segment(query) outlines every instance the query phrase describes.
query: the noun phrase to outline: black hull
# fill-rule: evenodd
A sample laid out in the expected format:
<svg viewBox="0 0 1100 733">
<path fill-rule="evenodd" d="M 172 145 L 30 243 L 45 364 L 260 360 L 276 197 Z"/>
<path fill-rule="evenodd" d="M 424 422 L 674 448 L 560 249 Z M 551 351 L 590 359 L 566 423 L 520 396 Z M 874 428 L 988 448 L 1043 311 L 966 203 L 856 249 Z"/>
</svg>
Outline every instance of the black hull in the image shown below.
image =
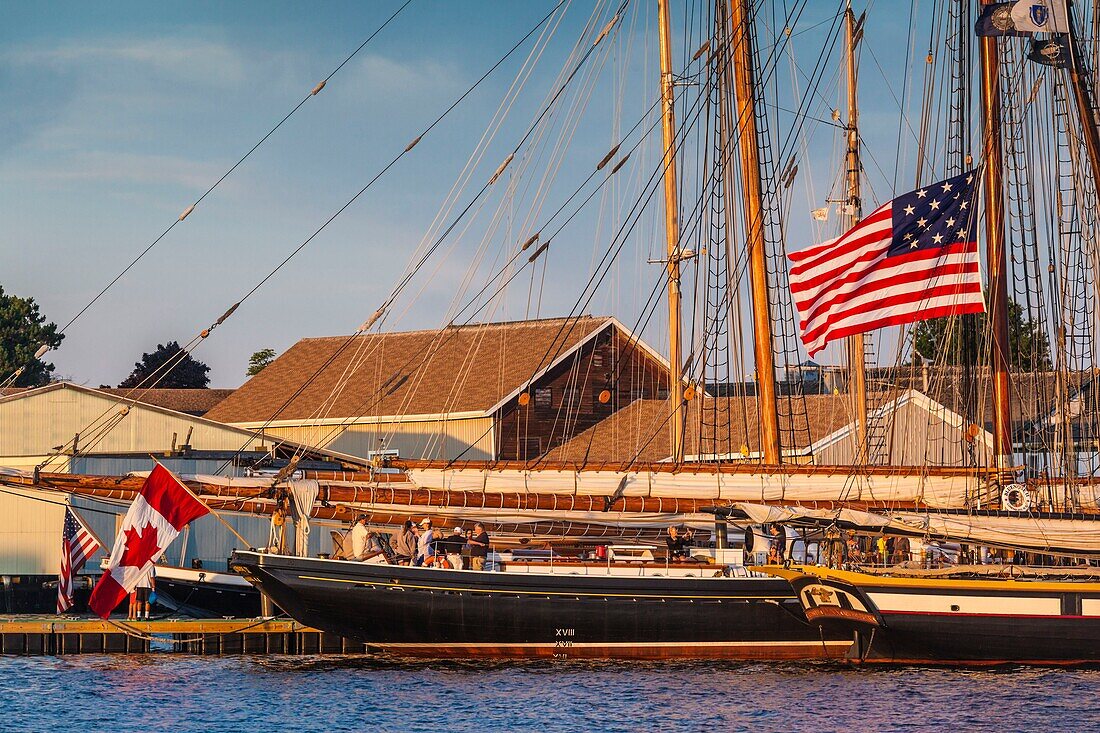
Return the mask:
<svg viewBox="0 0 1100 733">
<path fill-rule="evenodd" d="M 871 664 L 919 664 L 965 666 L 987 666 L 1008 664 L 1077 665 L 1100 664 L 1100 616 L 1082 615 L 1081 606 L 1100 595 L 1067 591 L 1064 583 L 1059 590 L 1031 589 L 1025 581 L 1010 589 L 927 585 L 911 587 L 856 585 L 831 578 L 803 576 L 790 580 L 803 601 L 809 621 L 833 633 L 848 633 L 855 640 L 847 658 L 853 662 Z M 951 610 L 912 610 L 922 605 L 941 606 Z M 985 612 L 965 612 L 974 607 L 985 608 Z"/>
<path fill-rule="evenodd" d="M 769 578 L 674 578 L 589 576 L 437 570 L 235 552 L 231 564 L 300 623 L 359 640 L 379 649 L 408 655 L 516 657 L 806 659 L 841 658 L 850 646 L 850 637 L 822 633 L 806 622 L 787 582 Z"/>
<path fill-rule="evenodd" d="M 244 588 L 213 583 L 158 577 L 156 581 L 157 604 L 172 611 L 195 618 L 255 618 L 261 614 L 261 597 L 259 591 L 254 588 Z"/>
<path fill-rule="evenodd" d="M 1059 617 L 1053 618 L 966 616 L 951 616 L 935 614 L 890 614 L 885 617 L 889 626 L 877 631 L 875 639 L 865 633 L 859 634 L 855 658 L 867 663 L 906 664 L 993 665 L 1006 664 L 1077 665 L 1100 664 L 1100 619 Z"/>
</svg>

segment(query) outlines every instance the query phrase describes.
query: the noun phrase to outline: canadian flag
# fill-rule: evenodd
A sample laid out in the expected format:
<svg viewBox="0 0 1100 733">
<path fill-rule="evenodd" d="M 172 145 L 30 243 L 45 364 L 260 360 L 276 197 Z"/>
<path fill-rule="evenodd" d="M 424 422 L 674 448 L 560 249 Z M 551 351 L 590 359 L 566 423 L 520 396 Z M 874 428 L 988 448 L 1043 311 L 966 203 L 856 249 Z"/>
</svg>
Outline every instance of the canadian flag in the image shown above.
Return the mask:
<svg viewBox="0 0 1100 733">
<path fill-rule="evenodd" d="M 89 608 L 104 620 L 132 590 L 188 523 L 208 513 L 210 509 L 199 500 L 165 467 L 158 462 L 125 516 L 120 533 L 116 538 L 107 568 L 95 586 L 89 601 Z"/>
</svg>

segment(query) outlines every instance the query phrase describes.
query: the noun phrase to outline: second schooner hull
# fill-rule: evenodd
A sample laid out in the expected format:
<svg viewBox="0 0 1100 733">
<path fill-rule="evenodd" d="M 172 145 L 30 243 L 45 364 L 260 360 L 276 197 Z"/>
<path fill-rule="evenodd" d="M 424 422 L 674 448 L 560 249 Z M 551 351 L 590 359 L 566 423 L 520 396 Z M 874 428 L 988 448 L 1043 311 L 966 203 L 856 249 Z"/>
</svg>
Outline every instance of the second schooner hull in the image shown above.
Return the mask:
<svg viewBox="0 0 1100 733">
<path fill-rule="evenodd" d="M 1011 663 L 1065 665 L 1100 664 L 1100 583 L 1087 581 L 971 580 L 932 578 L 885 577 L 863 573 L 812 568 L 771 569 L 790 580 L 811 622 L 835 633 L 846 631 L 855 640 L 848 657 L 851 661 L 874 664 L 937 664 L 981 666 Z"/>
<path fill-rule="evenodd" d="M 817 659 L 842 657 L 851 643 L 845 634 L 824 634 L 806 622 L 787 582 L 772 578 L 695 578 L 594 576 L 560 573 L 514 573 L 431 569 L 283 556 L 237 551 L 230 564 L 301 623 L 365 642 L 378 650 L 414 656 L 461 657 Z"/>
</svg>

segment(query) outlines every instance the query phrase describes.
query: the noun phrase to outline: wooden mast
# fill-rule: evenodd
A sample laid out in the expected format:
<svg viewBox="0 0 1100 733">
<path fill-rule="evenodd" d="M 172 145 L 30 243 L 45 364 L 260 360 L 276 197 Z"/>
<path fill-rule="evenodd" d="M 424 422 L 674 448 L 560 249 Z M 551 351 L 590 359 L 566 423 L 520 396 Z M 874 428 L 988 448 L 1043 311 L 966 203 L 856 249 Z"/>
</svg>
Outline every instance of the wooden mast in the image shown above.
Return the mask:
<svg viewBox="0 0 1100 733">
<path fill-rule="evenodd" d="M 845 15 L 846 64 L 847 80 L 847 145 L 846 166 L 847 190 L 845 214 L 847 218 L 844 229 L 849 230 L 859 222 L 862 216 L 860 181 L 860 171 L 857 92 L 857 81 L 855 51 L 858 42 L 856 20 L 849 1 Z M 863 332 L 848 337 L 847 342 L 850 387 L 856 423 L 855 464 L 864 464 L 870 461 L 870 447 L 868 443 L 868 411 L 866 387 L 865 339 Z"/>
<path fill-rule="evenodd" d="M 1004 232 L 1003 163 L 1001 136 L 1001 121 L 998 40 L 995 36 L 983 36 L 980 45 L 981 77 L 981 95 L 984 117 L 986 244 L 989 279 L 989 319 L 992 330 L 990 361 L 993 391 L 993 445 L 997 467 L 1002 468 L 1011 464 L 1013 451 L 1010 403 L 1008 305 L 1008 286 Z"/>
<path fill-rule="evenodd" d="M 1095 116 L 1095 99 L 1093 95 L 1094 90 L 1087 84 L 1081 73 L 1084 57 L 1072 23 L 1072 13 L 1069 14 L 1070 30 L 1069 34 L 1071 55 L 1068 67 L 1082 131 L 1095 189 L 1100 195 L 1100 133 L 1098 133 Z"/>
<path fill-rule="evenodd" d="M 667 294 L 669 313 L 669 338 L 670 386 L 669 393 L 672 410 L 670 420 L 671 458 L 675 464 L 682 463 L 684 446 L 683 391 L 682 370 L 680 266 L 681 253 L 676 170 L 676 134 L 669 13 L 668 0 L 658 0 L 662 109 L 662 124 L 664 148 L 664 181 L 668 279 Z"/>
<path fill-rule="evenodd" d="M 741 155 L 742 185 L 746 223 L 746 243 L 749 254 L 753 312 L 754 344 L 757 384 L 757 401 L 761 424 L 762 453 L 765 464 L 778 464 L 782 460 L 778 423 L 777 396 L 771 320 L 771 306 L 767 274 L 763 219 L 763 195 L 757 146 L 758 142 L 754 104 L 754 76 L 750 0 L 730 0 L 730 37 L 734 82 L 736 91 L 739 146 Z"/>
</svg>

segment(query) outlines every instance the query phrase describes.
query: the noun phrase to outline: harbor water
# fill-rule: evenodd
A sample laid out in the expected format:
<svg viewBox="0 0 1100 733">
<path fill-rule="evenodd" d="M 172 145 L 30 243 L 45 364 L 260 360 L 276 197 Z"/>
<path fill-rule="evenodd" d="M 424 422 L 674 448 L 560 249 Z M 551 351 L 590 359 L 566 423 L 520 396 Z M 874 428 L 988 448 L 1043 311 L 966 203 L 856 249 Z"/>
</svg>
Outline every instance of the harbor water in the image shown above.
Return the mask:
<svg viewBox="0 0 1100 733">
<path fill-rule="evenodd" d="M 1097 730 L 1100 724 L 1095 695 L 1100 669 L 1007 668 L 981 671 L 925 668 L 855 669 L 839 664 L 480 662 L 416 661 L 357 656 L 293 657 L 198 657 L 151 654 L 130 656 L 10 657 L 0 658 L 0 703 L 4 712 L 3 730 L 56 730 L 58 726 L 81 731 L 343 731 L 648 731 L 660 729 L 721 731 L 1046 730 Z"/>
</svg>

